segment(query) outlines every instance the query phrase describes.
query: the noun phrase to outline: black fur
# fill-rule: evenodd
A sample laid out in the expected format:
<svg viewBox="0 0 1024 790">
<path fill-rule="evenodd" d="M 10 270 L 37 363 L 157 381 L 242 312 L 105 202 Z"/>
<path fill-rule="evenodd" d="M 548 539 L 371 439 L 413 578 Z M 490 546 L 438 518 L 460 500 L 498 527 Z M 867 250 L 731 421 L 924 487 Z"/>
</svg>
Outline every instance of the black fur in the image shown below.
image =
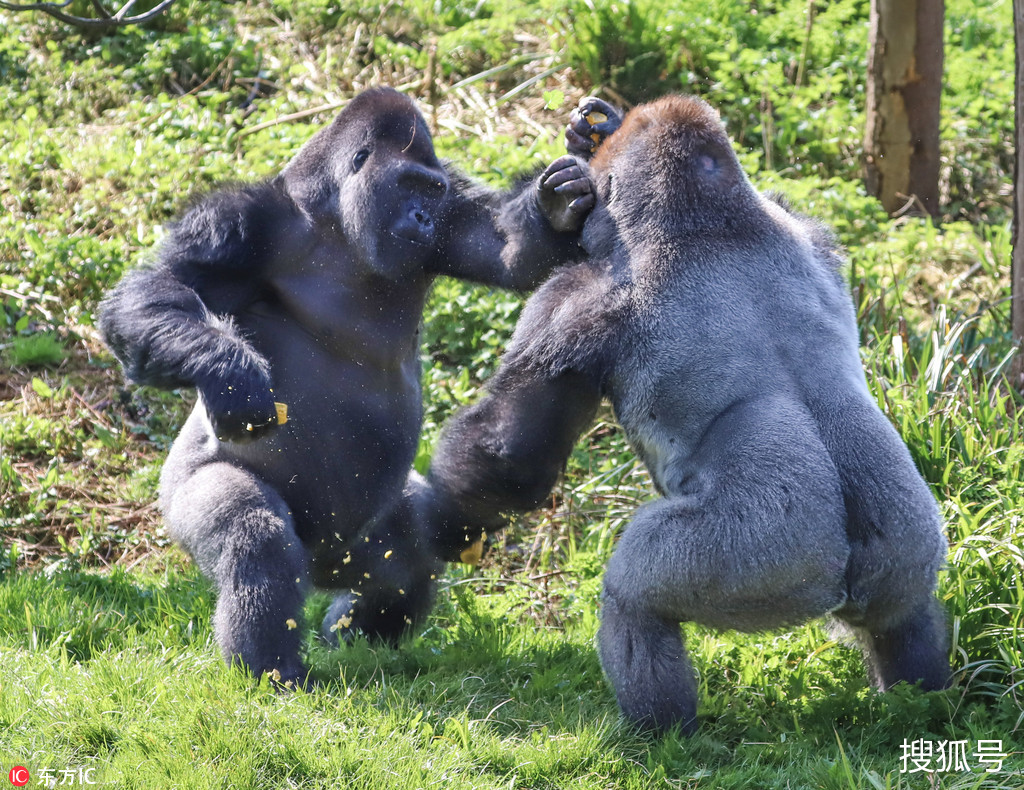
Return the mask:
<svg viewBox="0 0 1024 790">
<path fill-rule="evenodd" d="M 226 188 L 198 201 L 172 228 L 154 263 L 131 271 L 101 305 L 100 330 L 133 381 L 158 387 L 197 387 L 201 398 L 169 454 L 161 480 L 161 505 L 170 532 L 219 589 L 214 631 L 226 658 L 287 683 L 304 679 L 297 626 L 304 594 L 311 585 L 343 590 L 324 627 L 328 635 L 358 630 L 392 640 L 429 609 L 441 549 L 425 534 L 418 508 L 422 483 L 410 472 L 421 421 L 418 336 L 422 310 L 432 279 L 439 273 L 517 289 L 531 289 L 557 264 L 577 252 L 577 230 L 594 200 L 591 183 L 571 157 L 562 157 L 538 178 L 507 194 L 488 190 L 448 170 L 437 160 L 426 125 L 409 98 L 379 88 L 355 97 L 330 125 L 314 136 L 279 175 L 259 185 Z M 288 404 L 289 420 L 278 427 L 274 401 Z"/>
</svg>

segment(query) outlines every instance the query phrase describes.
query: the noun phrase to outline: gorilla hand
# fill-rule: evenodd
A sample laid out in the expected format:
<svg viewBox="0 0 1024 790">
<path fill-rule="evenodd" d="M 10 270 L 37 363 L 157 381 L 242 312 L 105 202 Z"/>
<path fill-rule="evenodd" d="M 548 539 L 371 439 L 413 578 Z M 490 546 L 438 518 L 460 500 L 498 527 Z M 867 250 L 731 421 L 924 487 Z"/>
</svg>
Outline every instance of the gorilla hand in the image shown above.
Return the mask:
<svg viewBox="0 0 1024 790">
<path fill-rule="evenodd" d="M 268 376 L 261 371 L 244 376 L 218 378 L 200 385 L 199 392 L 215 435 L 220 441 L 247 442 L 263 436 L 279 424 L 279 420 Z"/>
<path fill-rule="evenodd" d="M 570 121 L 566 128 L 566 147 L 569 154 L 589 160 L 600 145 L 621 126 L 622 120 L 618 111 L 611 105 L 595 97 L 584 97 L 570 115 Z"/>
<path fill-rule="evenodd" d="M 562 232 L 579 230 L 596 202 L 594 186 L 588 175 L 587 168 L 571 156 L 562 156 L 550 164 L 540 177 L 538 183 L 540 207 L 553 229 Z"/>
</svg>

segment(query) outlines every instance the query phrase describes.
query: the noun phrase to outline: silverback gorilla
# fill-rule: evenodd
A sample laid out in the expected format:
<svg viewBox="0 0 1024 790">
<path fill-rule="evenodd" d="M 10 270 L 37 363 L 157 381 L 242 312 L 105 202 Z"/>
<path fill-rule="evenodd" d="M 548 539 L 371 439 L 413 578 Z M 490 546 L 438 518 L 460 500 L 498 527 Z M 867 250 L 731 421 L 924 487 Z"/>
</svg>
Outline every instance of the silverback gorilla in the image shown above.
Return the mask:
<svg viewBox="0 0 1024 790">
<path fill-rule="evenodd" d="M 435 275 L 449 275 L 517 289 L 531 288 L 578 248 L 578 229 L 594 201 L 592 185 L 570 156 L 556 161 L 536 180 L 508 194 L 495 193 L 447 171 L 437 159 L 426 125 L 411 100 L 390 89 L 373 89 L 354 98 L 331 124 L 313 137 L 279 175 L 263 183 L 218 191 L 197 202 L 173 227 L 154 264 L 134 269 L 101 304 L 100 331 L 133 381 L 168 388 L 197 387 L 200 398 L 168 455 L 161 478 L 160 504 L 171 536 L 187 550 L 219 591 L 213 630 L 225 657 L 285 685 L 305 679 L 297 624 L 308 585 L 343 591 L 327 616 L 339 628 L 392 640 L 430 609 L 440 550 L 420 528 L 408 502 L 420 481 L 409 475 L 421 425 L 419 327 L 428 290 Z M 290 413 L 279 427 L 274 402 L 286 403 Z"/>
<path fill-rule="evenodd" d="M 946 685 L 949 672 L 945 620 L 933 590 L 947 549 L 937 506 L 900 438 L 873 401 L 862 372 L 854 310 L 839 273 L 840 254 L 827 230 L 756 192 L 741 169 L 717 114 L 701 100 L 676 96 L 635 108 L 598 150 L 591 164 L 599 200 L 581 232 L 589 259 L 559 271 L 530 298 L 485 399 L 456 415 L 443 432 L 428 475 L 433 521 L 463 541 L 500 526 L 499 512 L 530 510 L 548 494 L 573 444 L 606 395 L 662 497 L 640 508 L 623 534 L 606 570 L 598 644 L 602 664 L 627 719 L 653 729 L 696 727 L 696 685 L 681 637 L 682 621 L 747 631 L 779 627 L 830 614 L 856 634 L 880 689 L 905 680 L 932 690 Z M 571 148 L 588 139 L 585 99 L 567 134 Z"/>
</svg>

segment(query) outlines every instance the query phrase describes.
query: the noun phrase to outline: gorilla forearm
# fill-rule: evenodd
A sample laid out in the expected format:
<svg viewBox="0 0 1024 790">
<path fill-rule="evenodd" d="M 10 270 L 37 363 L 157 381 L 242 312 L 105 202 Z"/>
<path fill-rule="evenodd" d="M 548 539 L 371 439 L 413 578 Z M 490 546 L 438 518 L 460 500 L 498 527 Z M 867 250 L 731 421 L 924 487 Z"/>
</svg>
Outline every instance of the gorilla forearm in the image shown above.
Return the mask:
<svg viewBox="0 0 1024 790">
<path fill-rule="evenodd" d="M 436 266 L 437 273 L 460 277 L 514 290 L 525 291 L 534 288 L 557 266 L 577 259 L 583 254 L 578 244 L 581 223 L 593 205 L 592 185 L 584 168 L 570 157 L 562 157 L 535 178 L 523 181 L 507 192 L 491 189 L 456 173 L 451 175 L 450 218 L 447 224 L 448 232 L 441 240 Z"/>
<path fill-rule="evenodd" d="M 531 181 L 521 189 L 514 199 L 505 203 L 495 222 L 506 243 L 501 252 L 501 260 L 504 270 L 504 287 L 522 291 L 534 289 L 556 266 L 579 258 L 582 253 L 578 245 L 578 234 L 574 232 L 556 231 L 542 211 L 537 199 L 537 186 Z"/>
<path fill-rule="evenodd" d="M 124 366 L 127 377 L 137 383 L 171 389 L 186 386 L 201 386 L 216 379 L 229 380 L 248 377 L 270 379 L 267 363 L 237 332 L 230 322 L 213 315 L 194 291 L 176 280 L 164 267 L 135 270 L 101 303 L 99 322 L 101 331 L 109 346 Z"/>
<path fill-rule="evenodd" d="M 487 398 L 458 414 L 447 426 L 433 457 L 428 477 L 432 498 L 431 507 L 436 541 L 444 558 L 455 559 L 468 540 L 475 540 L 482 531 L 493 531 L 504 524 L 504 514 L 526 512 L 536 508 L 549 495 L 578 437 L 592 421 L 600 400 L 599 388 L 592 377 L 578 372 L 565 374 L 553 379 L 516 376 L 507 366 L 494 377 Z"/>
</svg>

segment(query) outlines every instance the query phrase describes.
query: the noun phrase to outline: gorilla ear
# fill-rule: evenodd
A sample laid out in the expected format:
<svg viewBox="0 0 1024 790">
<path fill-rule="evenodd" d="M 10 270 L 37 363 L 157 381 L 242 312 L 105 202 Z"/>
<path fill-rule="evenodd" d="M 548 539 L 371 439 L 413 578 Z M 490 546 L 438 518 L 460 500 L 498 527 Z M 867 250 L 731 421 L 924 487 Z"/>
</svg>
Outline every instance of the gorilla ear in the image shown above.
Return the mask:
<svg viewBox="0 0 1024 790">
<path fill-rule="evenodd" d="M 708 152 L 701 152 L 696 158 L 697 166 L 702 174 L 709 175 L 716 173 L 720 166 L 718 159 Z"/>
</svg>

